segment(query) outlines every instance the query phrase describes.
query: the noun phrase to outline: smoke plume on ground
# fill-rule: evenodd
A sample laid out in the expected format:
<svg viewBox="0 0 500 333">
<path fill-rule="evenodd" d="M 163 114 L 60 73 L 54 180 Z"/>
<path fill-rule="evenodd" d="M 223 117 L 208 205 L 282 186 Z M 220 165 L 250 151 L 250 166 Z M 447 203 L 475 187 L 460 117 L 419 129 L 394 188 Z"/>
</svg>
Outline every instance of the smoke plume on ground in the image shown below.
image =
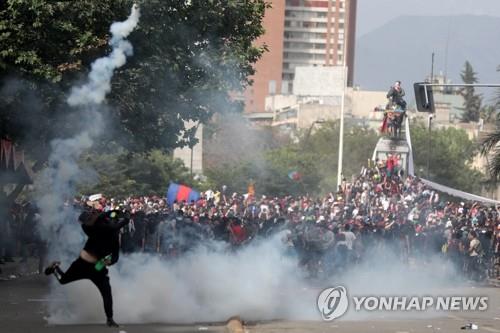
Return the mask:
<svg viewBox="0 0 500 333">
<path fill-rule="evenodd" d="M 452 270 L 445 269 L 446 265 L 442 259 L 431 260 L 426 264 L 417 267 L 403 263 L 396 255 L 384 250 L 373 257 L 369 256 L 364 264 L 354 265 L 344 272 L 336 272 L 331 276 L 318 280 L 307 279 L 305 271 L 298 266 L 298 258 L 290 254 L 280 235 L 269 239 L 258 241 L 236 252 L 228 251 L 224 244 L 216 244 L 209 247 L 201 247 L 176 261 L 166 261 L 160 257 L 141 253 L 122 257 L 118 265 L 109 269 L 117 320 L 124 323 L 174 323 L 221 322 L 236 314 L 249 321 L 280 319 L 307 320 L 321 320 L 315 299 L 324 287 L 344 285 L 350 295 L 363 296 L 383 295 L 422 296 L 442 295 L 443 287 L 453 285 Z M 64 305 L 55 302 L 49 322 L 55 324 L 102 322 L 103 318 L 101 300 L 96 288 L 89 282 L 84 281 L 62 287 L 59 291 L 64 296 L 55 296 L 64 300 Z M 436 316 L 436 313 L 424 313 L 354 312 L 352 303 L 350 310 L 342 319 L 347 320 L 361 320 L 379 318 L 383 316 L 404 318 L 413 316 L 422 317 Z"/>
</svg>

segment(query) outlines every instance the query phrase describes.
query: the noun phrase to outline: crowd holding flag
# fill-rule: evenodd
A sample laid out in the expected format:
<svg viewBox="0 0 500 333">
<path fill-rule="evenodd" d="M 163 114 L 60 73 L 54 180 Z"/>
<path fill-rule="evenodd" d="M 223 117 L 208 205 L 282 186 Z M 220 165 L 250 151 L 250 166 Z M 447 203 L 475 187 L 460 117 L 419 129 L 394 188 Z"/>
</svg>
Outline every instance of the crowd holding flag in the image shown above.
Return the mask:
<svg viewBox="0 0 500 333">
<path fill-rule="evenodd" d="M 200 198 L 200 193 L 187 186 L 174 183 L 170 183 L 167 192 L 167 203 L 172 206 L 174 202 L 179 202 L 177 203 L 185 202 L 189 203 L 198 201 Z"/>
</svg>

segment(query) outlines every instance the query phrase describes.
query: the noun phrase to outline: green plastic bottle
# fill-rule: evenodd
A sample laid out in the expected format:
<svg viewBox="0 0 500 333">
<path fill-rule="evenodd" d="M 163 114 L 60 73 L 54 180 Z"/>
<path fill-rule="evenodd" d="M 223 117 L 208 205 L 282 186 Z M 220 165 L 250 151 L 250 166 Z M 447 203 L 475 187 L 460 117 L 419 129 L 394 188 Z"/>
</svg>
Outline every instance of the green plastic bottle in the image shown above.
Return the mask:
<svg viewBox="0 0 500 333">
<path fill-rule="evenodd" d="M 105 257 L 101 259 L 96 262 L 95 267 L 96 271 L 101 271 L 106 265 L 106 263 L 105 262 L 110 260 L 112 259 L 112 255 L 110 254 Z"/>
</svg>

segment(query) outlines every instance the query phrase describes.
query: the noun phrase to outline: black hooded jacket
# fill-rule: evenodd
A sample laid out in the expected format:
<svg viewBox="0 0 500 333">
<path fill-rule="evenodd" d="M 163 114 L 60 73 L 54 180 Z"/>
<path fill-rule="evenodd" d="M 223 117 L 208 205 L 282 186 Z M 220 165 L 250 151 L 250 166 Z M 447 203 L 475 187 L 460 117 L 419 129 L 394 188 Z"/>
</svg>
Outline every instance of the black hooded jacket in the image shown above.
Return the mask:
<svg viewBox="0 0 500 333">
<path fill-rule="evenodd" d="M 85 242 L 84 250 L 95 256 L 98 260 L 112 254 L 111 265 L 117 262 L 119 258 L 119 232 L 122 227 L 129 223 L 129 217 L 118 211 L 109 211 L 100 214 L 92 225 L 82 224 L 82 229 L 88 237 L 86 244 Z"/>
</svg>

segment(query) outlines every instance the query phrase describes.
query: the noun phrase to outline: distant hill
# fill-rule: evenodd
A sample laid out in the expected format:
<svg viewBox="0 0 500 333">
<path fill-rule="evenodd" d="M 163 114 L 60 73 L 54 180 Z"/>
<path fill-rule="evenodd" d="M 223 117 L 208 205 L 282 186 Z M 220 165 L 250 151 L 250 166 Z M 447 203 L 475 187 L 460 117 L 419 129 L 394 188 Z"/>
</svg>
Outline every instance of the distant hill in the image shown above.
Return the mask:
<svg viewBox="0 0 500 333">
<path fill-rule="evenodd" d="M 447 76 L 455 83 L 461 83 L 460 73 L 466 60 L 470 62 L 477 73 L 481 83 L 500 83 L 500 72 L 495 71 L 500 63 L 500 18 L 494 17 L 465 15 L 467 16 L 421 16 L 401 16 L 389 22 L 385 25 L 358 38 L 356 45 L 354 82 L 363 89 L 370 90 L 386 90 L 396 80 L 401 80 L 409 95 L 413 96 L 412 89 L 413 82 L 421 81 L 431 73 L 431 54 L 435 51 L 435 60 L 434 73 L 447 72 Z M 494 91 L 482 90 L 487 96 Z M 446 60 L 446 47 L 448 39 L 448 55 Z"/>
</svg>

